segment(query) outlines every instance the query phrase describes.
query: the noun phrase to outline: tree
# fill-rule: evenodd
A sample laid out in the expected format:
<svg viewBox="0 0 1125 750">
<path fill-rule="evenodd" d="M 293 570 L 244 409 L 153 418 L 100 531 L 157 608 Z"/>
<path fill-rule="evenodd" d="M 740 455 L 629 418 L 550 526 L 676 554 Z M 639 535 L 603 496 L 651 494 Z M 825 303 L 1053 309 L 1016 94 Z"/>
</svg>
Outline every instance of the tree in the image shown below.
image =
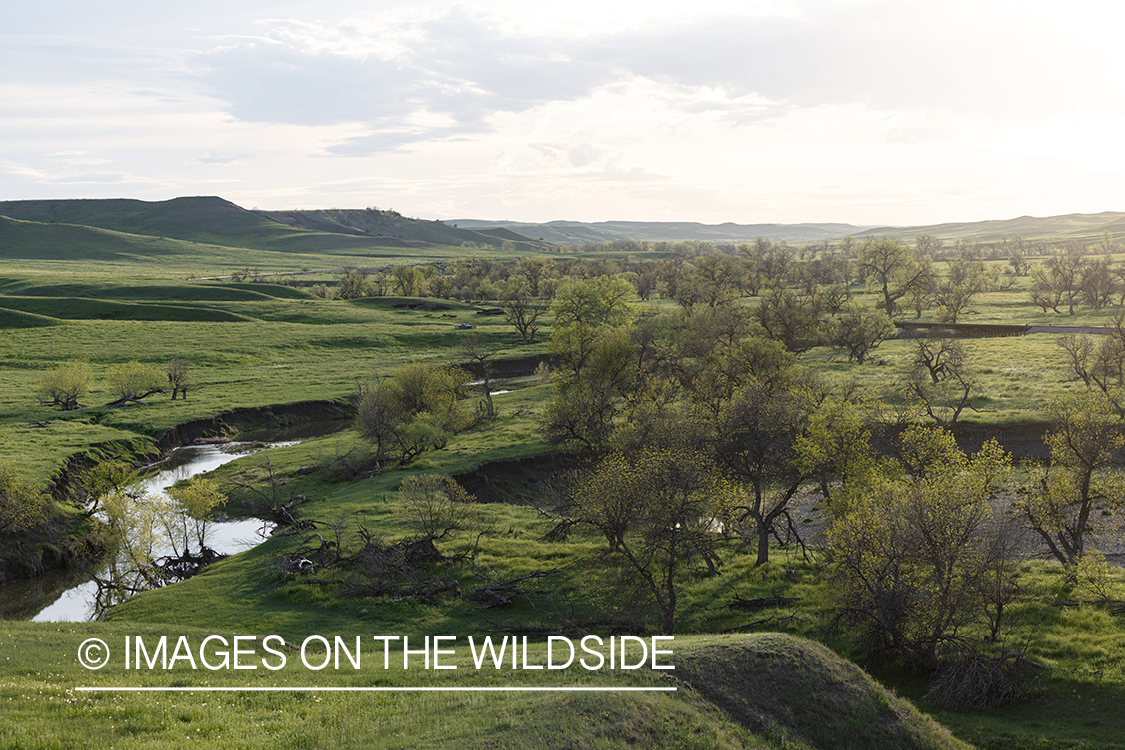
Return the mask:
<svg viewBox="0 0 1125 750">
<path fill-rule="evenodd" d="M 9 535 L 38 527 L 47 520 L 49 513 L 49 498 L 40 490 L 20 477 L 13 467 L 5 463 L 0 463 L 0 533 Z"/>
<path fill-rule="evenodd" d="M 1033 268 L 1031 273 L 1032 283 L 1030 293 L 1030 301 L 1045 312 L 1048 308 L 1059 314 L 1059 307 L 1065 303 L 1068 307 L 1068 313 L 1073 316 L 1075 302 L 1081 292 L 1081 279 L 1088 260 L 1086 248 L 1076 242 L 1069 242 L 1065 248 L 1050 256 L 1043 265 Z"/>
<path fill-rule="evenodd" d="M 772 387 L 752 377 L 735 392 L 715 422 L 716 459 L 727 472 L 745 485 L 747 491 L 733 509 L 743 523 L 752 522 L 753 532 L 746 535 L 757 542 L 756 566 L 768 562 L 770 536 L 774 534 L 776 525 L 783 519 L 792 527 L 789 506 L 808 477 L 798 451 L 798 438 L 806 431 L 809 418 L 821 400 L 810 383 L 800 382 Z"/>
<path fill-rule="evenodd" d="M 492 360 L 499 350 L 494 346 L 489 346 L 483 343 L 479 333 L 474 332 L 464 337 L 461 341 L 461 350 L 469 360 L 475 364 L 486 402 L 485 415 L 487 419 L 495 418 L 495 411 L 492 399 L 492 377 L 493 373 Z"/>
<path fill-rule="evenodd" d="M 416 362 L 401 367 L 394 376 L 376 385 L 362 388 L 357 399 L 356 431 L 372 445 L 377 462 L 392 461 L 408 462 L 426 450 L 444 447 L 450 435 L 466 428 L 470 421 L 458 403 L 470 378 L 469 374 L 460 368 L 440 366 L 432 363 Z"/>
<path fill-rule="evenodd" d="M 192 540 L 196 543 L 201 554 L 206 550 L 208 524 L 213 521 L 215 509 L 227 501 L 226 495 L 220 490 L 217 482 L 202 476 L 196 476 L 185 482 L 178 483 L 167 490 L 167 494 L 177 505 L 176 512 L 169 513 L 164 520 L 167 536 L 176 554 L 185 556 L 189 554 Z M 178 543 L 182 538 L 182 547 Z"/>
<path fill-rule="evenodd" d="M 1047 406 L 1052 425 L 1045 438 L 1051 457 L 1049 468 L 1036 473 L 1024 488 L 1016 505 L 1031 528 L 1046 544 L 1052 555 L 1065 565 L 1075 565 L 1087 551 L 1088 538 L 1097 534 L 1106 519 L 1096 511 L 1103 510 L 1110 514 L 1119 507 L 1125 494 L 1125 487 L 1117 469 L 1125 441 L 1120 424 L 1104 394 L 1094 391 L 1055 397 Z"/>
<path fill-rule="evenodd" d="M 951 434 L 942 429 L 914 427 L 903 435 L 903 449 L 910 475 L 899 480 L 874 483 L 834 514 L 828 534 L 833 574 L 839 585 L 836 591 L 843 613 L 859 626 L 870 658 L 889 658 L 927 671 L 936 665 L 939 645 L 958 634 L 963 627 L 986 616 L 988 581 L 1009 556 L 1011 530 L 991 499 L 1007 482 L 1010 457 L 992 440 L 970 457 L 959 450 Z"/>
<path fill-rule="evenodd" d="M 137 401 L 153 394 L 166 392 L 165 384 L 169 381 L 168 373 L 153 365 L 139 362 L 135 360 L 121 365 L 111 366 L 106 373 L 106 386 L 116 402 Z"/>
<path fill-rule="evenodd" d="M 660 613 L 663 634 L 674 633 L 679 592 L 695 561 L 703 563 L 713 572 L 720 561 L 716 551 L 717 536 L 712 528 L 713 520 L 724 516 L 731 488 L 719 478 L 716 468 L 705 455 L 683 449 L 650 447 L 632 455 L 616 452 L 599 462 L 595 470 L 580 481 L 574 491 L 576 517 L 601 531 L 635 576 L 638 588 L 652 597 Z"/>
<path fill-rule="evenodd" d="M 790 352 L 801 353 L 821 344 L 824 332 L 820 316 L 823 308 L 817 295 L 798 294 L 788 289 L 773 288 L 763 296 L 759 305 L 754 308 L 755 318 L 769 337 L 784 344 Z"/>
<path fill-rule="evenodd" d="M 189 364 L 183 359 L 174 359 L 169 362 L 166 367 L 167 382 L 172 391 L 171 400 L 176 400 L 177 395 L 181 395 L 185 402 L 187 399 L 187 394 L 198 389 L 198 385 L 189 372 Z"/>
<path fill-rule="evenodd" d="M 929 417 L 940 427 L 953 426 L 965 408 L 973 409 L 971 402 L 972 392 L 976 384 L 975 377 L 961 342 L 949 339 L 933 339 L 918 337 L 916 341 L 915 353 L 908 375 L 906 387 L 908 395 L 914 398 Z"/>
<path fill-rule="evenodd" d="M 592 328 L 578 323 L 555 331 L 552 336 L 552 353 L 562 360 L 562 366 L 554 378 L 555 398 L 545 409 L 541 423 L 546 439 L 554 445 L 575 446 L 597 452 L 606 447 L 614 431 L 616 418 L 623 412 L 625 397 L 636 392 L 637 372 L 635 354 L 627 329 Z"/>
<path fill-rule="evenodd" d="M 847 351 L 850 359 L 861 365 L 870 351 L 876 348 L 885 340 L 893 337 L 896 331 L 893 324 L 884 314 L 873 308 L 850 304 L 846 311 L 831 327 L 828 340 L 837 351 Z"/>
<path fill-rule="evenodd" d="M 336 295 L 342 300 L 350 300 L 377 295 L 375 285 L 368 279 L 367 270 L 349 269 L 339 278 Z"/>
<path fill-rule="evenodd" d="M 911 284 L 917 277 L 925 272 L 925 268 L 917 260 L 907 247 L 894 238 L 876 238 L 872 237 L 864 243 L 859 252 L 858 263 L 863 273 L 867 276 L 869 285 L 877 287 L 883 298 L 882 307 L 887 316 L 893 318 L 897 301 L 903 297 Z"/>
<path fill-rule="evenodd" d="M 1103 393 L 1121 419 L 1125 419 L 1125 393 L 1122 389 L 1125 384 L 1125 314 L 1119 313 L 1113 317 L 1108 333 L 1097 340 L 1088 335 L 1068 334 L 1055 341 L 1066 353 L 1070 369 L 1075 378 L 1081 380 L 1088 389 L 1096 387 Z"/>
<path fill-rule="evenodd" d="M 70 360 L 42 376 L 34 391 L 41 402 L 62 406 L 63 411 L 71 411 L 79 408 L 78 400 L 88 391 L 92 378 L 90 366 L 86 360 Z"/>
<path fill-rule="evenodd" d="M 534 344 L 540 319 L 550 307 L 552 300 L 534 295 L 529 282 L 516 279 L 510 279 L 500 285 L 499 307 L 503 310 L 507 322 L 515 327 L 520 337 L 520 342 L 525 345 Z"/>
<path fill-rule="evenodd" d="M 596 328 L 602 326 L 616 327 L 627 323 L 632 312 L 627 300 L 634 294 L 633 286 L 623 278 L 616 276 L 600 276 L 589 279 L 573 279 L 563 282 L 558 286 L 552 306 L 556 327 L 578 324 Z"/>
<path fill-rule="evenodd" d="M 982 261 L 975 258 L 968 252 L 962 252 L 950 263 L 947 276 L 943 279 L 938 279 L 933 285 L 933 296 L 938 308 L 934 318 L 938 322 L 956 323 L 958 319 L 966 310 L 975 296 L 990 289 L 996 285 L 999 271 L 997 268 L 990 268 Z"/>
<path fill-rule="evenodd" d="M 423 275 L 418 269 L 408 265 L 402 264 L 393 267 L 392 272 L 394 290 L 399 296 L 408 297 L 415 297 L 420 296 L 423 279 Z"/>
</svg>

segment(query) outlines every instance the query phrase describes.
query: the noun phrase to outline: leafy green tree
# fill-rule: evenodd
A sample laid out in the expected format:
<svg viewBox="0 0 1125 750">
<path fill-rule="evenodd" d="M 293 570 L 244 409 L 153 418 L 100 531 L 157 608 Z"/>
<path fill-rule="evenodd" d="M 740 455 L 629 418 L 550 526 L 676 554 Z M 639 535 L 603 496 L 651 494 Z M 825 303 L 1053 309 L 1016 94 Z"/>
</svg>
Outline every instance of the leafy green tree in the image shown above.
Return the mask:
<svg viewBox="0 0 1125 750">
<path fill-rule="evenodd" d="M 824 336 L 824 325 L 820 318 L 824 308 L 818 295 L 799 294 L 789 289 L 773 288 L 762 296 L 761 302 L 754 309 L 755 319 L 770 338 L 779 341 L 791 352 L 801 353 L 821 344 Z"/>
<path fill-rule="evenodd" d="M 743 523 L 751 523 L 753 528 L 748 537 L 756 541 L 757 553 L 756 566 L 768 562 L 770 537 L 781 520 L 791 523 L 789 509 L 802 484 L 810 478 L 801 459 L 798 440 L 807 430 L 809 419 L 823 399 L 812 383 L 800 381 L 772 387 L 752 377 L 735 391 L 715 423 L 716 456 L 719 464 L 731 475 L 743 483 L 746 492 L 734 509 Z"/>
<path fill-rule="evenodd" d="M 542 316 L 550 309 L 551 299 L 535 295 L 531 283 L 519 278 L 513 278 L 501 283 L 498 288 L 499 294 L 498 306 L 503 310 L 507 322 L 516 328 L 521 343 L 525 345 L 534 344 Z M 548 285 L 540 281 L 539 287 L 546 292 Z"/>
<path fill-rule="evenodd" d="M 940 427 L 949 427 L 955 424 L 965 408 L 975 410 L 971 403 L 972 394 L 976 384 L 976 377 L 962 343 L 951 339 L 932 339 L 920 337 L 915 340 L 914 356 L 908 374 L 906 389 L 908 398 L 913 398 L 925 413 Z"/>
<path fill-rule="evenodd" d="M 884 341 L 895 336 L 896 330 L 889 318 L 876 309 L 857 305 L 849 305 L 843 314 L 833 322 L 827 337 L 835 350 L 847 352 L 850 360 L 862 365 L 870 351 L 876 348 Z"/>
<path fill-rule="evenodd" d="M 350 269 L 345 272 L 338 280 L 336 296 L 344 300 L 351 300 L 365 297 L 376 296 L 376 287 L 368 278 L 368 272 L 364 270 Z"/>
<path fill-rule="evenodd" d="M 595 328 L 604 326 L 615 327 L 625 325 L 630 319 L 632 312 L 629 302 L 634 293 L 633 285 L 619 276 L 600 276 L 588 279 L 570 279 L 558 284 L 552 306 L 556 327 L 579 325 Z"/>
<path fill-rule="evenodd" d="M 0 463 L 0 533 L 10 535 L 38 527 L 49 518 L 49 497 L 33 485 L 21 478 L 13 467 L 5 463 Z"/>
<path fill-rule="evenodd" d="M 636 390 L 638 374 L 634 350 L 628 331 L 624 329 L 594 328 L 580 323 L 557 329 L 552 336 L 552 351 L 563 359 L 563 367 L 554 377 L 555 398 L 545 409 L 541 423 L 548 441 L 556 445 L 574 446 L 600 452 L 607 446 L 615 428 L 615 421 L 625 408 L 624 400 Z"/>
<path fill-rule="evenodd" d="M 660 613 L 663 633 L 673 634 L 680 590 L 692 571 L 692 563 L 703 563 L 713 572 L 720 561 L 716 551 L 717 537 L 712 527 L 714 519 L 727 515 L 725 507 L 732 490 L 705 455 L 690 451 L 665 448 L 646 448 L 635 454 L 616 452 L 603 459 L 592 472 L 580 481 L 574 491 L 577 518 L 603 532 L 617 556 L 635 576 L 637 588 L 651 597 Z"/>
<path fill-rule="evenodd" d="M 228 499 L 214 480 L 201 476 L 196 476 L 185 482 L 178 483 L 167 490 L 167 495 L 179 506 L 164 518 L 167 536 L 177 554 L 188 554 L 191 541 L 195 542 L 201 552 L 206 549 L 208 525 L 213 522 L 215 509 L 224 504 Z M 182 546 L 178 543 L 182 540 Z"/>
<path fill-rule="evenodd" d="M 79 408 L 78 400 L 88 392 L 92 379 L 92 372 L 87 360 L 70 360 L 42 376 L 34 391 L 41 402 L 62 406 L 63 411 L 71 411 Z"/>
<path fill-rule="evenodd" d="M 106 371 L 106 387 L 116 401 L 139 400 L 153 394 L 165 392 L 169 374 L 156 366 L 134 360 L 124 364 L 112 366 Z"/>
<path fill-rule="evenodd" d="M 883 299 L 881 306 L 887 316 L 893 318 L 898 301 L 906 294 L 910 286 L 925 270 L 910 249 L 894 238 L 873 238 L 868 239 L 859 250 L 858 263 L 861 270 L 867 276 L 869 285 L 877 288 Z"/>
<path fill-rule="evenodd" d="M 1050 466 L 1032 476 L 1016 505 L 1030 527 L 1046 544 L 1052 555 L 1065 565 L 1075 565 L 1088 550 L 1089 537 L 1098 535 L 1125 498 L 1125 483 L 1119 470 L 1125 438 L 1118 418 L 1104 394 L 1094 391 L 1058 396 L 1048 403 L 1048 413 L 1052 423 L 1045 440 L 1050 450 Z M 1102 508 L 1111 515 L 1102 517 Z"/>
<path fill-rule="evenodd" d="M 933 285 L 933 295 L 936 305 L 935 322 L 956 323 L 961 315 L 965 312 L 974 297 L 995 287 L 998 283 L 999 271 L 998 267 L 990 267 L 981 260 L 966 253 L 960 253 L 949 265 L 948 274 L 943 278 L 936 279 Z"/>
<path fill-rule="evenodd" d="M 886 658 L 927 670 L 936 666 L 939 647 L 958 635 L 968 624 L 985 619 L 990 600 L 985 594 L 992 578 L 1012 553 L 1011 529 L 991 499 L 1006 485 L 1011 458 L 992 440 L 971 457 L 959 450 L 951 434 L 938 428 L 910 428 L 902 439 L 909 475 L 899 480 L 873 483 L 833 515 L 828 535 L 837 598 L 844 614 L 859 626 L 870 658 Z"/>
<path fill-rule="evenodd" d="M 416 362 L 401 367 L 394 376 L 376 385 L 362 388 L 358 396 L 355 426 L 362 437 L 372 444 L 376 460 L 408 462 L 426 450 L 444 447 L 450 435 L 465 429 L 471 421 L 459 404 L 471 375 L 459 368 L 446 367 L 424 362 Z"/>
</svg>

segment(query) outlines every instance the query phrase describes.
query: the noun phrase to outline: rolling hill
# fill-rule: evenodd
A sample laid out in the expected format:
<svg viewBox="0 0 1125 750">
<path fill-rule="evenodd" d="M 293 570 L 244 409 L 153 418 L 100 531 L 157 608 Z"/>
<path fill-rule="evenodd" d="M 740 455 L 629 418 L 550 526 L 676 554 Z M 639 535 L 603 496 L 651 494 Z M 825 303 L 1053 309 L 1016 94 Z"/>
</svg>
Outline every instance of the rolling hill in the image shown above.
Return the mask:
<svg viewBox="0 0 1125 750">
<path fill-rule="evenodd" d="M 170 239 L 220 246 L 298 253 L 343 252 L 378 247 L 406 248 L 418 245 L 462 245 L 467 242 L 499 248 L 505 240 L 514 241 L 523 252 L 539 248 L 544 244 L 513 233 L 502 236 L 453 227 L 441 222 L 407 218 L 393 212 L 374 209 L 297 211 L 272 212 L 247 210 L 219 197 L 182 197 L 166 201 L 152 202 L 128 199 L 33 200 L 0 202 L 0 217 L 41 224 L 85 227 L 164 240 Z"/>
</svg>

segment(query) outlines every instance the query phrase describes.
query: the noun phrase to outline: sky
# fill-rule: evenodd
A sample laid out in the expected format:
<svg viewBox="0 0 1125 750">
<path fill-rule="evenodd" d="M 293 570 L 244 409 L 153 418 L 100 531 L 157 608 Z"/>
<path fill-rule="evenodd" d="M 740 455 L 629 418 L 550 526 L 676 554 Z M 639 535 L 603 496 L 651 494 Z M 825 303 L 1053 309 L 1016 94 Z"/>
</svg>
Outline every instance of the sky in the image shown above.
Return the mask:
<svg viewBox="0 0 1125 750">
<path fill-rule="evenodd" d="M 425 219 L 698 221 L 703 223 L 842 222 L 865 225 L 906 225 L 1125 210 L 1125 60 L 1120 43 L 1125 6 L 1107 1 L 969 0 L 748 0 L 519 2 L 200 0 L 175 4 L 128 0 L 48 0 L 7 6 L 0 32 L 0 200 L 124 197 L 158 201 L 186 195 L 218 195 L 249 209 L 382 208 Z"/>
</svg>

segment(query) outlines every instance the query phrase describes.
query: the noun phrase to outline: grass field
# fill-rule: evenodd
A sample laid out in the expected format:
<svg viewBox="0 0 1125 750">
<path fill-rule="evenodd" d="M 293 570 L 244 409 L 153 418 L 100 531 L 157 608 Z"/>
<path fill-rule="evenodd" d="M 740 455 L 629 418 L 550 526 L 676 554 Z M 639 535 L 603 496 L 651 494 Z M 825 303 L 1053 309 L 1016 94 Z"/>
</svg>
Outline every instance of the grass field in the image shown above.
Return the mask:
<svg viewBox="0 0 1125 750">
<path fill-rule="evenodd" d="M 896 697 L 843 660 L 863 656 L 836 623 L 822 560 L 777 547 L 767 567 L 755 568 L 753 552 L 733 541 L 724 543 L 722 576 L 696 578 L 685 589 L 677 612 L 676 671 L 586 674 L 572 670 L 477 672 L 460 651 L 454 676 L 423 670 L 150 672 L 86 671 L 75 660 L 79 643 L 96 636 L 115 646 L 129 636 L 279 635 L 297 645 L 308 636 L 468 636 L 513 625 L 577 629 L 585 624 L 644 620 L 648 613 L 617 587 L 603 560 L 605 539 L 580 531 L 564 541 L 543 541 L 553 522 L 524 500 L 542 495 L 547 473 L 504 486 L 512 502 L 475 505 L 468 529 L 441 544 L 446 555 L 476 544 L 473 559 L 439 564 L 431 574 L 456 579 L 461 595 L 424 601 L 350 595 L 342 584 L 313 584 L 282 574 L 279 557 L 310 545 L 311 533 L 277 536 L 259 547 L 215 564 L 190 581 L 137 596 L 111 612 L 108 622 L 58 625 L 5 622 L 0 629 L 0 747 L 180 747 L 189 743 L 212 747 L 908 747 L 1120 747 L 1124 745 L 1125 627 L 1103 609 L 1056 606 L 1071 595 L 1057 566 L 1029 559 L 1023 566 L 1021 596 L 1004 628 L 1004 645 L 1025 649 L 1045 666 L 1038 698 L 993 711 L 933 712 L 941 727 L 918 713 L 927 686 L 911 674 L 877 671 Z M 481 305 L 435 299 L 445 310 L 408 310 L 402 297 L 324 301 L 305 290 L 347 266 L 442 263 L 485 251 L 475 248 L 386 246 L 333 233 L 299 233 L 258 223 L 223 225 L 227 241 L 243 232 L 258 238 L 237 251 L 186 230 L 175 235 L 176 216 L 162 218 L 167 236 L 145 235 L 133 219 L 101 228 L 0 218 L 0 380 L 0 454 L 31 480 L 46 485 L 68 457 L 88 451 L 140 453 L 173 424 L 226 411 L 318 399 L 349 400 L 357 389 L 412 361 L 463 362 L 457 325 L 468 322 L 505 359 L 544 354 L 547 345 L 521 346 L 502 317 L 475 315 Z M 407 476 L 466 472 L 488 461 L 546 453 L 538 418 L 552 396 L 551 385 L 528 378 L 495 397 L 500 417 L 401 468 L 359 478 L 347 465 L 368 448 L 351 429 L 272 452 L 231 463 L 214 473 L 218 481 L 266 485 L 271 469 L 283 493 L 307 496 L 299 514 L 321 523 L 319 533 L 338 525 L 346 550 L 360 547 L 360 524 L 389 540 L 418 531 L 398 491 Z M 965 423 L 1004 424 L 1042 421 L 1049 397 L 1075 388 L 1052 334 L 966 341 L 980 389 Z M 676 694 L 388 693 L 82 693 L 76 686 L 118 687 L 143 683 L 150 686 L 568 686 L 678 687 Z M 161 365 L 174 358 L 186 359 L 201 387 L 185 402 L 154 395 L 146 406 L 112 407 L 103 376 L 110 366 L 134 360 Z M 805 364 L 833 381 L 853 380 L 866 392 L 882 396 L 902 388 L 911 342 L 886 341 L 862 367 L 823 347 L 804 354 Z M 1110 312 L 1060 316 L 1029 307 L 1023 280 L 1010 290 L 980 296 L 964 321 L 1099 325 Z M 76 412 L 38 404 L 33 388 L 46 371 L 70 359 L 88 359 L 96 380 Z M 469 595 L 478 587 L 554 570 L 508 608 L 489 608 Z M 249 268 L 269 272 L 323 271 L 298 278 L 303 286 L 195 280 Z M 788 606 L 748 614 L 726 606 L 733 597 L 795 597 Z M 675 303 L 659 299 L 639 309 L 670 311 Z M 804 528 L 815 531 L 820 511 L 811 508 Z M 488 256 L 512 260 L 516 253 L 495 249 Z M 542 640 L 532 646 L 533 661 L 544 657 Z"/>
</svg>

